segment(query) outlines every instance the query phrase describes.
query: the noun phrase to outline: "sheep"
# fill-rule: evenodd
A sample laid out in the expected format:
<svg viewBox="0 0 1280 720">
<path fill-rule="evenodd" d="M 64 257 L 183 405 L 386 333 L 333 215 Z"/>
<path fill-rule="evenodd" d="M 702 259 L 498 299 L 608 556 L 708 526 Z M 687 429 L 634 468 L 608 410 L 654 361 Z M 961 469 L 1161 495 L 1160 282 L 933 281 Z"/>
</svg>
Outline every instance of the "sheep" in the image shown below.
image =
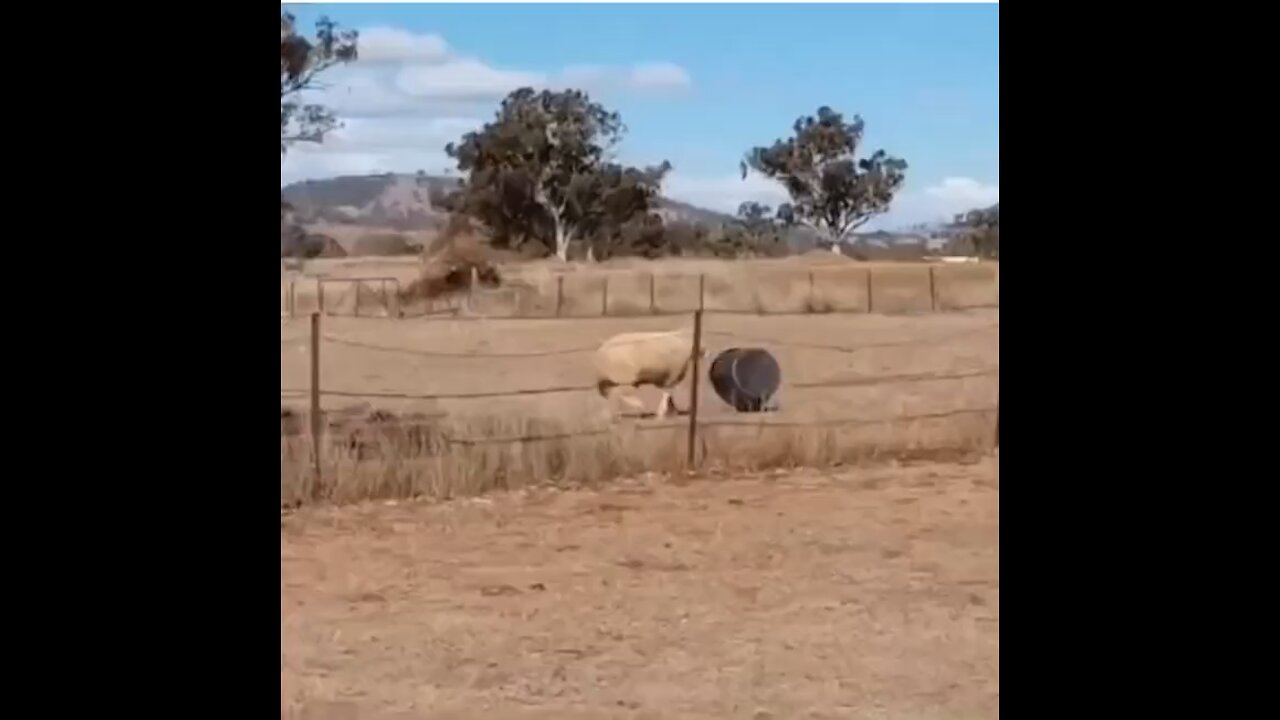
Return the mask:
<svg viewBox="0 0 1280 720">
<path fill-rule="evenodd" d="M 664 392 L 655 417 L 664 418 L 669 406 L 678 413 L 670 390 L 684 380 L 693 359 L 692 344 L 692 328 L 686 327 L 670 331 L 621 333 L 606 340 L 596 350 L 594 361 L 597 378 L 597 389 L 601 397 L 608 400 L 613 387 L 629 386 L 635 388 L 643 384 L 654 385 Z M 643 404 L 635 397 L 625 395 L 621 397 L 628 406 L 644 411 Z M 706 356 L 705 347 L 700 354 Z"/>
</svg>

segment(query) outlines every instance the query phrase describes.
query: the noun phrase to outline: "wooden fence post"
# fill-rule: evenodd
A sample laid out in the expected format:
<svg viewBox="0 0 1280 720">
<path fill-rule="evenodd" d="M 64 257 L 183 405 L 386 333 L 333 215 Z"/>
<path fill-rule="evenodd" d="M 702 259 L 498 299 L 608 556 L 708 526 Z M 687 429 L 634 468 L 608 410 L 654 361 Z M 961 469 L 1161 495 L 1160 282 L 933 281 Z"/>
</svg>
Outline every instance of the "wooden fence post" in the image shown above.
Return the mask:
<svg viewBox="0 0 1280 720">
<path fill-rule="evenodd" d="M 931 300 L 931 312 L 937 312 L 937 296 L 936 291 L 935 268 L 931 263 L 928 267 L 930 296 Z"/>
<path fill-rule="evenodd" d="M 323 314 L 325 310 L 324 295 L 324 284 L 323 279 L 317 278 L 317 290 L 318 312 Z"/>
<path fill-rule="evenodd" d="M 296 281 L 291 279 L 289 283 L 288 306 L 289 315 L 292 319 L 296 314 L 296 296 L 295 283 Z"/>
<path fill-rule="evenodd" d="M 873 312 L 872 272 L 872 269 L 868 267 L 866 270 L 866 292 L 868 309 L 868 313 Z"/>
<path fill-rule="evenodd" d="M 997 413 L 995 427 L 994 447 L 998 449 L 999 447 L 999 427 L 1000 413 L 999 394 L 997 400 Z"/>
<path fill-rule="evenodd" d="M 314 466 L 314 493 L 319 491 L 321 479 L 321 440 L 322 422 L 320 402 L 320 332 L 321 328 L 319 312 L 313 312 L 311 315 L 310 410 L 312 443 Z"/>
<path fill-rule="evenodd" d="M 650 274 L 649 291 L 649 310 L 651 315 L 656 313 L 655 302 L 655 275 L 651 270 Z"/>
<path fill-rule="evenodd" d="M 705 306 L 705 273 L 699 275 L 699 311 L 703 310 Z"/>
<path fill-rule="evenodd" d="M 687 469 L 691 470 L 695 468 L 698 414 L 699 406 L 700 370 L 703 309 L 695 311 L 694 320 L 694 327 L 693 350 L 691 374 L 691 388 L 690 411 L 687 446 Z"/>
<path fill-rule="evenodd" d="M 563 292 L 564 276 L 560 274 L 557 278 L 557 290 L 555 312 L 556 317 L 561 317 L 563 298 Z"/>
<path fill-rule="evenodd" d="M 602 276 L 603 282 L 602 305 L 602 317 L 608 317 L 608 302 L 609 276 L 607 273 Z"/>
</svg>

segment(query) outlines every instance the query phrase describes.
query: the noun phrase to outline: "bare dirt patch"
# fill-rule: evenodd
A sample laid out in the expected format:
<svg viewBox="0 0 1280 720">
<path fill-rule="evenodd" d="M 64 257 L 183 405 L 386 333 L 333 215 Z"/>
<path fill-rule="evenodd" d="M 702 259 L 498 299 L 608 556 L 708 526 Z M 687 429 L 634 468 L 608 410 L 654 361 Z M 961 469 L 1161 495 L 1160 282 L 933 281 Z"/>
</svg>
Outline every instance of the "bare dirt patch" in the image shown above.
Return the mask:
<svg viewBox="0 0 1280 720">
<path fill-rule="evenodd" d="M 581 491 L 531 490 L 439 504 L 407 503 L 307 509 L 281 519 L 282 700 L 296 717 L 673 718 L 998 718 L 998 476 L 990 459 L 974 464 L 925 464 L 675 482 L 648 477 Z"/>
</svg>

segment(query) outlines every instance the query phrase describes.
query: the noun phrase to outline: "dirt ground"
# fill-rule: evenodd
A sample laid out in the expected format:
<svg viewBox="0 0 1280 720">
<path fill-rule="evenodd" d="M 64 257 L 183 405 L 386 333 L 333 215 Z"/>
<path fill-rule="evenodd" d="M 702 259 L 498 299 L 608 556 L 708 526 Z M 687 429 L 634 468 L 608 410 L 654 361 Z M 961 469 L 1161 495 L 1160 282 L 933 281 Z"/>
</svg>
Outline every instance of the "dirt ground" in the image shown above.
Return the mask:
<svg viewBox="0 0 1280 720">
<path fill-rule="evenodd" d="M 654 477 L 635 478 L 594 490 L 537 490 L 436 504 L 409 502 L 304 510 L 281 519 L 282 702 L 294 717 L 329 718 L 778 718 L 997 718 L 999 697 L 998 460 L 987 458 L 975 464 L 888 465 L 836 472 L 809 471 L 674 482 Z"/>
</svg>

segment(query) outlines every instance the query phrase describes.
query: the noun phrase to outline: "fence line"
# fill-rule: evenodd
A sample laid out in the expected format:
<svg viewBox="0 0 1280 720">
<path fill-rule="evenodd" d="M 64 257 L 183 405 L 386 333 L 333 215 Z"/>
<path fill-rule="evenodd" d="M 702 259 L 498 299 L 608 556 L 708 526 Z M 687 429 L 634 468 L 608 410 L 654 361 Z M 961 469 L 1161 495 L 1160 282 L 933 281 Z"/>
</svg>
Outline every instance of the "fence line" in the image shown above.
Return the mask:
<svg viewBox="0 0 1280 720">
<path fill-rule="evenodd" d="M 772 338 L 762 338 L 745 336 L 729 331 L 702 330 L 703 334 L 730 338 L 747 342 L 777 346 L 851 353 L 872 349 L 914 346 L 926 346 L 949 341 L 960 337 L 985 333 L 999 328 L 998 323 L 982 326 L 926 339 L 866 344 L 855 347 L 810 343 Z M 459 351 L 435 351 L 389 346 L 346 339 L 325 333 L 322 337 L 326 342 L 376 351 L 427 357 L 478 358 L 521 358 L 548 357 L 593 352 L 599 347 L 599 343 L 593 345 L 542 351 L 505 352 Z M 298 340 L 306 336 L 300 335 L 288 341 L 281 340 L 281 344 Z"/>
<path fill-rule="evenodd" d="M 746 342 L 807 349 L 824 350 L 847 353 L 854 353 L 869 349 L 915 346 L 927 346 L 956 339 L 960 337 L 985 333 L 999 328 L 999 324 L 990 324 L 982 327 L 963 330 L 928 339 L 878 343 L 868 343 L 854 347 L 754 337 L 745 336 L 729 331 L 703 331 L 707 334 L 723 337 L 727 337 Z"/>
<path fill-rule="evenodd" d="M 377 391 L 361 392 L 357 391 L 321 390 L 320 395 L 342 397 L 423 400 L 492 398 L 579 392 L 597 392 L 596 384 L 588 385 L 562 386 L 509 390 L 456 393 L 415 394 Z M 896 375 L 879 375 L 863 377 L 788 383 L 787 387 L 809 389 L 829 387 L 836 388 L 944 380 L 955 380 L 979 377 L 999 376 L 999 368 L 987 368 L 960 373 L 920 373 Z M 281 396 L 294 397 L 307 394 L 308 390 L 299 388 L 281 388 Z"/>
<path fill-rule="evenodd" d="M 874 419 L 860 418 L 822 418 L 806 421 L 759 421 L 713 420 L 700 423 L 700 427 L 771 427 L 790 428 L 823 427 L 835 425 L 875 425 L 935 419 L 944 419 L 964 415 L 995 413 L 996 406 L 974 408 L 963 408 L 954 410 Z"/>
<path fill-rule="evenodd" d="M 364 392 L 325 390 L 320 391 L 322 395 L 341 397 L 430 400 L 443 399 L 462 399 L 508 397 L 526 395 L 538 395 L 573 392 L 596 391 L 596 385 L 585 385 L 581 386 L 564 386 L 498 391 L 485 391 L 469 393 L 441 393 L 428 395 L 385 392 Z M 306 390 L 292 388 L 287 390 L 282 388 L 282 393 L 306 393 Z"/>
<path fill-rule="evenodd" d="M 527 435 L 502 437 L 460 438 L 452 436 L 447 433 L 442 433 L 441 436 L 447 443 L 468 446 L 515 443 L 525 444 L 529 443 L 556 440 L 563 440 L 611 434 L 611 429 L 598 429 L 594 430 L 540 435 Z"/>
<path fill-rule="evenodd" d="M 650 318 L 687 317 L 695 310 L 680 310 L 598 315 L 461 315 L 462 308 L 452 308 L 447 310 L 427 311 L 413 314 L 405 313 L 395 316 L 357 315 L 340 315 L 330 312 L 324 314 L 329 317 L 358 318 L 364 320 L 419 320 L 429 322 L 481 322 L 514 321 L 609 321 Z M 859 310 L 804 311 L 767 311 L 705 308 L 704 315 L 763 317 L 802 317 L 855 315 L 864 316 L 875 313 Z M 978 310 L 998 310 L 1001 306 L 993 304 L 971 305 L 945 313 L 949 315 L 960 314 Z M 904 316 L 943 314 L 928 312 L 900 313 Z"/>
<path fill-rule="evenodd" d="M 320 480 L 322 437 L 324 433 L 320 400 L 323 395 L 343 397 L 415 399 L 426 400 L 507 397 L 597 390 L 595 385 L 563 386 L 529 389 L 465 393 L 416 394 L 381 392 L 353 392 L 320 388 L 320 351 L 322 340 L 378 350 L 423 355 L 479 357 L 484 353 L 429 353 L 349 341 L 324 335 L 320 326 L 322 314 L 317 312 L 310 315 L 310 390 L 281 388 L 281 396 L 296 396 L 309 392 L 311 437 L 316 481 Z M 693 365 L 690 412 L 688 416 L 688 465 L 694 468 L 699 428 L 723 426 L 766 427 L 817 427 L 835 425 L 870 425 L 952 417 L 963 414 L 996 412 L 998 422 L 998 404 L 993 408 L 966 409 L 882 419 L 850 418 L 821 418 L 805 421 L 772 421 L 764 417 L 745 421 L 713 420 L 699 423 L 697 398 L 701 382 L 698 370 L 702 337 L 702 310 L 694 312 L 693 335 Z M 960 373 L 926 373 L 837 379 L 791 384 L 798 388 L 841 387 L 964 378 L 998 374 L 998 368 Z M 570 432 L 542 436 L 528 435 L 466 439 L 450 437 L 441 431 L 447 441 L 467 445 L 536 441 L 608 434 L 613 429 L 601 429 L 574 433 Z M 927 344 L 999 327 L 994 325 L 929 340 L 865 346 L 858 348 L 819 345 L 771 340 L 759 342 L 848 352 L 877 347 Z M 509 357 L 531 357 L 566 354 L 594 348 L 549 352 L 492 354 Z M 678 426 L 636 426 L 642 430 L 665 429 Z"/>
<path fill-rule="evenodd" d="M 595 383 L 576 386 L 558 386 L 534 388 L 506 389 L 498 391 L 423 393 L 340 391 L 336 389 L 320 389 L 320 395 L 339 397 L 363 397 L 386 398 L 390 400 L 467 400 L 471 398 L 508 397 L 574 392 L 596 392 Z M 984 377 L 998 377 L 1000 368 L 985 368 L 961 373 L 914 373 L 895 375 L 871 375 L 867 377 L 814 380 L 786 383 L 790 388 L 860 387 L 887 384 L 949 380 Z M 429 357 L 539 357 L 576 354 L 593 351 L 598 345 L 533 352 L 446 352 L 384 346 L 348 340 L 323 334 L 323 340 L 341 345 L 399 354 Z M 853 352 L 877 348 L 922 346 L 997 329 L 999 324 L 986 327 L 948 334 L 942 337 L 916 341 L 873 343 L 858 347 L 851 347 L 747 338 L 730 333 L 707 331 L 702 332 L 773 345 L 842 352 Z M 295 397 L 311 392 L 304 388 L 280 388 L 280 395 Z M 288 342 L 301 340 L 300 336 Z"/>
<path fill-rule="evenodd" d="M 999 368 L 988 368 L 980 370 L 956 373 L 921 373 L 894 375 L 887 375 L 818 381 L 789 383 L 791 388 L 815 388 L 868 386 L 880 384 L 890 384 L 933 381 L 938 380 L 957 380 L 978 377 L 999 376 Z"/>
<path fill-rule="evenodd" d="M 818 314 L 870 314 L 875 307 L 872 277 L 875 273 L 875 268 L 851 266 L 801 270 L 793 268 L 781 272 L 807 273 L 808 295 L 805 300 L 806 311 L 766 312 L 762 307 L 753 310 L 706 308 L 705 273 L 692 274 L 674 273 L 663 278 L 697 279 L 699 287 L 697 309 L 716 314 L 778 316 L 800 316 Z M 393 276 L 358 276 L 354 277 L 322 277 L 308 278 L 302 282 L 315 283 L 318 312 L 325 315 L 334 315 L 325 308 L 325 285 L 335 283 L 353 283 L 354 307 L 352 317 L 360 317 L 360 297 L 366 284 L 379 284 L 382 307 L 389 319 L 407 318 L 473 320 L 492 319 L 532 319 L 537 316 L 510 316 L 472 317 L 457 315 L 464 309 L 460 306 L 436 312 L 430 310 L 407 315 L 402 308 L 403 290 L 399 279 Z M 826 275 L 859 268 L 865 275 L 865 308 L 836 311 L 815 311 L 815 275 Z M 927 275 L 922 281 L 917 311 L 934 313 L 940 311 L 936 278 L 936 266 L 926 263 Z M 659 317 L 689 314 L 693 309 L 659 312 L 656 302 L 655 284 L 657 273 L 649 271 L 647 312 L 639 312 L 634 315 Z M 608 308 L 610 277 L 615 273 L 605 272 L 597 276 L 601 281 L 601 314 L 586 316 L 576 319 L 626 317 L 631 315 L 609 315 Z M 491 290 L 471 286 L 457 296 L 468 310 L 473 310 L 475 296 L 487 294 L 494 296 L 508 289 Z M 299 279 L 290 279 L 282 316 L 296 317 L 296 285 Z M 560 319 L 564 303 L 563 286 L 566 275 L 557 276 L 555 299 L 555 314 L 542 317 Z M 990 309 L 999 308 L 998 302 L 971 304 L 950 310 Z M 511 286 L 518 284 L 520 279 L 515 278 Z M 388 293 L 389 284 L 394 290 Z"/>
<path fill-rule="evenodd" d="M 543 357 L 574 354 L 594 351 L 598 345 L 547 351 L 509 352 L 457 352 L 420 350 L 380 345 L 345 339 L 326 334 L 323 337 L 325 341 L 341 345 L 378 351 L 428 357 L 455 357 L 459 358 L 500 357 L 522 358 Z"/>
</svg>

